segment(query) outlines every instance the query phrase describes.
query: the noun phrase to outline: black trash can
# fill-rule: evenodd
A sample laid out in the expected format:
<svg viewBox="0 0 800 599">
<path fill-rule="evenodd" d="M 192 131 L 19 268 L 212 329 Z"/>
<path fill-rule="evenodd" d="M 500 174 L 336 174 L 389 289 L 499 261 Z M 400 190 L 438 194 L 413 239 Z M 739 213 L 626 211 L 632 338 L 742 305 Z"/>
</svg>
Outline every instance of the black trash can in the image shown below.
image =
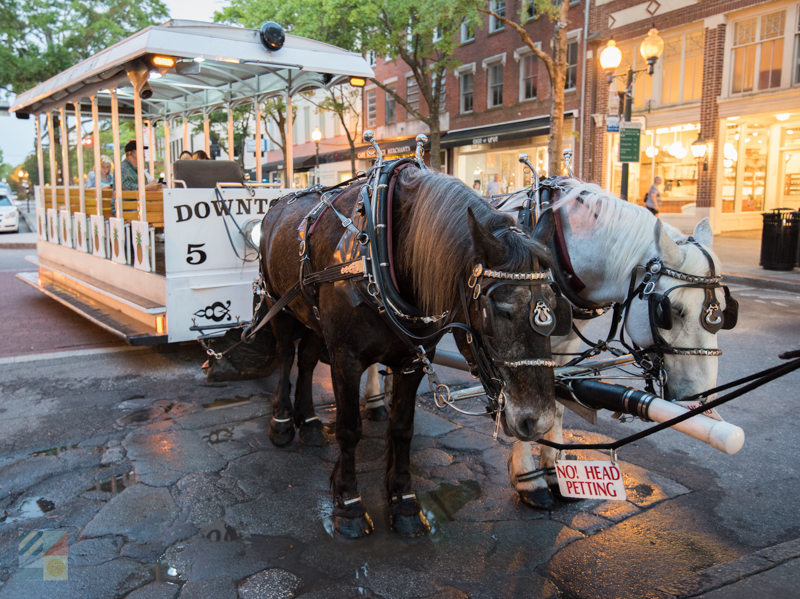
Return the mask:
<svg viewBox="0 0 800 599">
<path fill-rule="evenodd" d="M 794 268 L 800 258 L 800 214 L 792 212 L 790 208 L 777 208 L 768 213 L 762 213 L 763 223 L 760 264 L 765 269 L 769 270 L 788 271 Z"/>
</svg>

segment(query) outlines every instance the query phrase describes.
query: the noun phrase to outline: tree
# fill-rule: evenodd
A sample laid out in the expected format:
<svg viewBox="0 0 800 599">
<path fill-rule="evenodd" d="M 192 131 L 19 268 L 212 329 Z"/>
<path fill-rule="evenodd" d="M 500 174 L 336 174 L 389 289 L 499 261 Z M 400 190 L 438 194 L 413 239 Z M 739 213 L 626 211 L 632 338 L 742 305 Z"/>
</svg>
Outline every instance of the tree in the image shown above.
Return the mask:
<svg viewBox="0 0 800 599">
<path fill-rule="evenodd" d="M 108 47 L 145 27 L 165 20 L 169 14 L 163 0 L 82 0 L 78 2 L 70 0 L 0 0 L 0 89 L 7 92 L 20 93 L 52 77 L 97 52 Z"/>
<path fill-rule="evenodd" d="M 264 131 L 271 141 L 280 148 L 284 159 L 284 165 L 286 165 L 287 159 L 287 132 L 286 128 L 288 120 L 287 107 L 285 100 L 283 96 L 268 98 L 261 106 L 261 110 L 264 122 Z M 271 134 L 269 124 L 270 121 L 274 122 L 278 130 L 278 140 Z M 293 183 L 286 180 L 286 166 L 282 172 L 282 179 L 287 186 Z M 296 116 L 296 106 L 292 103 L 292 121 Z M 256 158 L 260 161 L 260 148 L 256 148 Z"/>
<path fill-rule="evenodd" d="M 361 124 L 360 113 L 358 109 L 361 96 L 360 89 L 343 85 L 326 90 L 324 99 L 316 103 L 311 93 L 307 96 L 308 101 L 317 106 L 318 110 L 323 112 L 328 111 L 333 113 L 334 117 L 339 119 L 347 137 L 350 148 L 351 171 L 353 175 L 357 172 L 355 163 L 357 154 L 355 144 L 359 137 L 359 131 Z"/>
<path fill-rule="evenodd" d="M 276 20 L 294 34 L 327 42 L 346 49 L 399 59 L 406 63 L 415 78 L 425 107 L 412 105 L 392 87 L 374 79 L 372 81 L 404 108 L 409 114 L 427 125 L 430 132 L 432 167 L 440 167 L 440 99 L 444 89 L 445 73 L 460 64 L 454 53 L 460 42 L 458 34 L 463 20 L 477 22 L 477 8 L 484 3 L 477 0 L 428 0 L 421 2 L 414 0 L 232 0 L 231 5 L 215 15 L 216 19 L 257 27 L 263 20 Z"/>
<path fill-rule="evenodd" d="M 567 39 L 569 0 L 523 0 L 517 13 L 519 23 L 490 9 L 479 8 L 480 12 L 490 15 L 517 31 L 522 41 L 544 64 L 548 74 L 551 88 L 551 96 L 550 135 L 548 149 L 548 162 L 551 173 L 559 174 L 562 157 L 564 116 L 564 97 L 567 63 Z M 536 46 L 523 25 L 533 15 L 546 16 L 554 24 L 554 35 L 551 41 L 552 56 Z"/>
</svg>

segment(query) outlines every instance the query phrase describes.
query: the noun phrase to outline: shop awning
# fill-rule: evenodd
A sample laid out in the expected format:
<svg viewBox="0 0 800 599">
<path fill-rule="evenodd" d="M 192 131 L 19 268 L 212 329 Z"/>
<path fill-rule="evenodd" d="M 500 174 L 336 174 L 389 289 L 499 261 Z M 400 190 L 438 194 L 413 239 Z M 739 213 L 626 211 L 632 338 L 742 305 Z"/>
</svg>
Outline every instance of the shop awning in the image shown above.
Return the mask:
<svg viewBox="0 0 800 599">
<path fill-rule="evenodd" d="M 468 145 L 480 145 L 508 141 L 549 134 L 550 130 L 550 116 L 545 116 L 527 120 L 484 127 L 451 131 L 442 136 L 441 148 L 450 148 Z M 565 113 L 565 118 L 576 116 L 572 110 Z"/>
</svg>

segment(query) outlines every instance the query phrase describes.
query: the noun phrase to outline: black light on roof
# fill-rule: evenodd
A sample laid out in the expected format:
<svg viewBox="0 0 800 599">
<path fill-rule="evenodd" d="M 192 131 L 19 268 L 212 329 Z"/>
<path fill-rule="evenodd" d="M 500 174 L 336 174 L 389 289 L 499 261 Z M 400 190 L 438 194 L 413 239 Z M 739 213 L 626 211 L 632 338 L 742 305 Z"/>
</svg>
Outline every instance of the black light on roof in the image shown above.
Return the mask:
<svg viewBox="0 0 800 599">
<path fill-rule="evenodd" d="M 285 41 L 285 33 L 282 27 L 278 23 L 271 21 L 267 21 L 262 24 L 259 30 L 261 42 L 265 47 L 268 50 L 273 52 L 281 49 Z"/>
</svg>

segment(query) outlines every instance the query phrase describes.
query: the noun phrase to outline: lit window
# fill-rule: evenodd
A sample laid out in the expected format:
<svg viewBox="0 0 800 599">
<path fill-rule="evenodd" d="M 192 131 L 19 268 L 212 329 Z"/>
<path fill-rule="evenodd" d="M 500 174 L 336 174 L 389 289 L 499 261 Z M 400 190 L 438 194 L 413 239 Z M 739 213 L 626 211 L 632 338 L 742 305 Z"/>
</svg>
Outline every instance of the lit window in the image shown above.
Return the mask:
<svg viewBox="0 0 800 599">
<path fill-rule="evenodd" d="M 700 99 L 702 92 L 704 41 L 704 31 L 700 31 L 665 39 L 664 50 L 661 60 L 661 103 L 666 104 Z"/>
<path fill-rule="evenodd" d="M 780 87 L 781 82 L 786 10 L 755 17 L 749 18 L 735 23 L 734 28 L 731 86 L 731 93 L 739 93 Z"/>
</svg>

